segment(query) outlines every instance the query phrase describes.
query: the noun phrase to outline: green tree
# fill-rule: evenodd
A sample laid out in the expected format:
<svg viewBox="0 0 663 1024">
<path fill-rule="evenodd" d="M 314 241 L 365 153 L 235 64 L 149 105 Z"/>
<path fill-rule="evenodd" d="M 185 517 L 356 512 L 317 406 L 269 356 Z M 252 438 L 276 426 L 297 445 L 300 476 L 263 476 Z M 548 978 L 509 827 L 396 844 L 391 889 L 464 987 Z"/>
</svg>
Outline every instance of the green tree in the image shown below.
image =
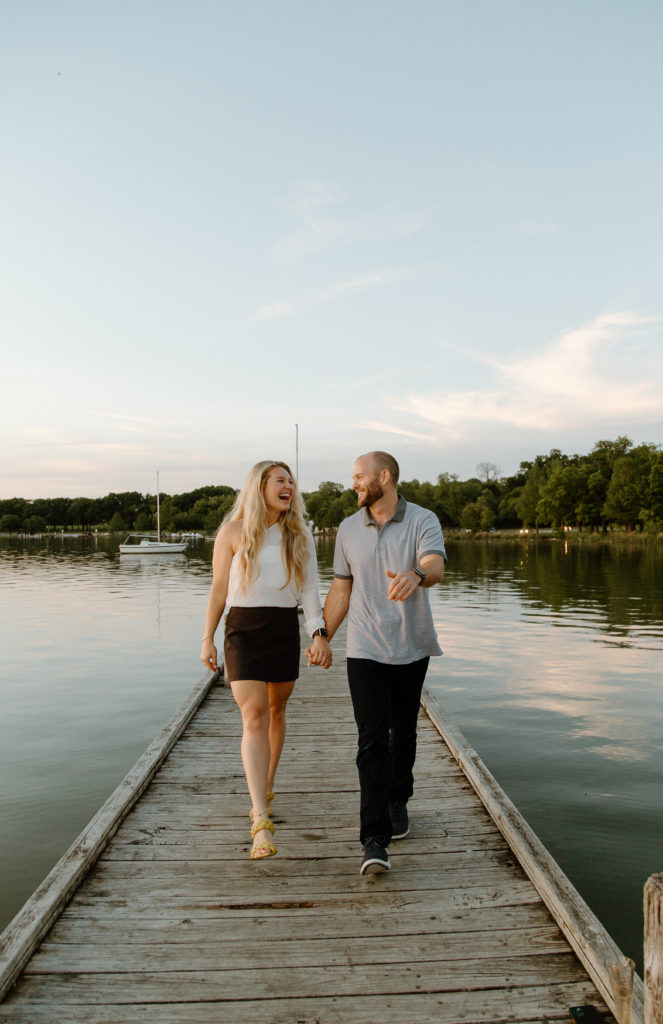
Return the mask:
<svg viewBox="0 0 663 1024">
<path fill-rule="evenodd" d="M 648 525 L 650 529 L 654 529 L 658 532 L 663 530 L 663 452 L 658 451 L 652 455 L 649 479 L 649 494 L 650 506 L 648 512 Z"/>
<path fill-rule="evenodd" d="M 524 482 L 514 503 L 516 511 L 521 520 L 522 526 L 528 528 L 534 526 L 538 531 L 539 523 L 539 515 L 538 508 L 541 495 L 541 489 L 545 481 L 545 470 L 539 462 L 536 461 L 530 465 Z"/>
<path fill-rule="evenodd" d="M 27 531 L 31 534 L 37 534 L 44 533 L 47 528 L 46 520 L 41 516 L 33 515 L 28 517 L 25 526 Z"/>
<path fill-rule="evenodd" d="M 456 475 L 444 473 L 438 476 L 436 486 L 434 490 L 435 502 L 434 510 L 438 516 L 442 525 L 456 527 L 462 525 L 461 520 L 463 511 L 466 505 L 476 502 L 483 489 L 482 482 L 475 478 L 465 481 L 460 481 Z"/>
<path fill-rule="evenodd" d="M 476 502 L 479 512 L 479 525 L 480 529 L 485 531 L 491 529 L 494 525 L 496 519 L 497 499 L 494 493 L 486 487 Z"/>
<path fill-rule="evenodd" d="M 318 490 L 305 496 L 306 514 L 313 523 L 316 530 L 324 530 L 336 528 L 346 515 L 344 511 L 345 505 L 342 499 L 345 490 L 341 484 L 330 481 L 324 481 L 319 484 Z"/>
<path fill-rule="evenodd" d="M 6 513 L 0 517 L 0 532 L 5 533 L 15 533 L 21 530 L 23 523 L 22 518 L 18 515 L 11 513 Z"/>
<path fill-rule="evenodd" d="M 541 496 L 537 506 L 537 510 L 540 518 L 555 527 L 561 528 L 565 525 L 577 521 L 576 509 L 582 492 L 583 474 L 580 466 L 574 463 L 566 463 L 560 460 L 554 464 L 548 477 L 541 489 Z"/>
<path fill-rule="evenodd" d="M 109 525 L 109 530 L 111 533 L 120 532 L 126 532 L 127 528 L 125 521 L 122 515 L 118 510 L 111 517 Z"/>
<path fill-rule="evenodd" d="M 95 509 L 95 504 L 92 499 L 81 497 L 77 497 L 71 503 L 68 511 L 67 522 L 71 527 L 83 529 L 87 527 L 90 523 L 94 521 Z"/>
<path fill-rule="evenodd" d="M 217 530 L 227 513 L 232 507 L 236 496 L 234 491 L 230 489 L 230 493 L 209 495 L 199 498 L 195 503 L 193 507 L 194 514 L 200 517 L 201 527 L 207 531 L 213 532 Z"/>
<path fill-rule="evenodd" d="M 606 496 L 604 507 L 604 513 L 609 520 L 626 527 L 630 531 L 643 523 L 643 512 L 645 517 L 652 506 L 650 487 L 651 466 L 656 457 L 656 445 L 640 445 L 615 461 Z"/>
<path fill-rule="evenodd" d="M 0 499 L 0 517 L 6 514 L 18 516 L 22 523 L 30 513 L 30 504 L 26 499 L 20 498 Z"/>
<path fill-rule="evenodd" d="M 474 501 L 466 503 L 462 510 L 459 518 L 461 527 L 466 530 L 472 531 L 476 531 L 480 528 L 481 522 L 481 507 L 478 501 Z"/>
</svg>

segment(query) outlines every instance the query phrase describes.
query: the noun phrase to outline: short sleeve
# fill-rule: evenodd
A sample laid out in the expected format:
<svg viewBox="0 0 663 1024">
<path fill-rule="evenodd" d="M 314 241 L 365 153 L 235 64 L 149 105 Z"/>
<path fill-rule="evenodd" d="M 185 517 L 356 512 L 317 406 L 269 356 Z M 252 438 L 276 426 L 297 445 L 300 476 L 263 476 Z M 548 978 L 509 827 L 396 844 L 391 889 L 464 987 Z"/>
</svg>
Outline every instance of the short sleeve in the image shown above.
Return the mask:
<svg viewBox="0 0 663 1024">
<path fill-rule="evenodd" d="M 437 517 L 434 513 L 430 512 L 429 514 L 423 517 L 417 535 L 417 559 L 420 560 L 425 554 L 439 554 L 443 556 L 446 562 L 447 558 L 441 526 Z"/>
<path fill-rule="evenodd" d="M 334 551 L 333 568 L 334 576 L 344 579 L 352 579 L 352 571 L 348 560 L 343 541 L 343 524 L 341 524 L 338 531 Z"/>
</svg>

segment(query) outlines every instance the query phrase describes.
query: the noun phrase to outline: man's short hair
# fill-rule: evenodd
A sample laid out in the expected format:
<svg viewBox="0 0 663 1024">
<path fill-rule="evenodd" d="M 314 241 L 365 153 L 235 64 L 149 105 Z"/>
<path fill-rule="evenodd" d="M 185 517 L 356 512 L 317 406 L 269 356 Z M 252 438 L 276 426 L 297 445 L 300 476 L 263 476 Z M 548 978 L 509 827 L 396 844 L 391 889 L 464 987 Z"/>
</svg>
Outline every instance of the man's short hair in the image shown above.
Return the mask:
<svg viewBox="0 0 663 1024">
<path fill-rule="evenodd" d="M 398 482 L 400 473 L 399 465 L 395 458 L 387 452 L 381 451 L 374 451 L 368 454 L 372 461 L 377 473 L 386 470 L 390 473 L 392 483 L 396 486 Z"/>
</svg>

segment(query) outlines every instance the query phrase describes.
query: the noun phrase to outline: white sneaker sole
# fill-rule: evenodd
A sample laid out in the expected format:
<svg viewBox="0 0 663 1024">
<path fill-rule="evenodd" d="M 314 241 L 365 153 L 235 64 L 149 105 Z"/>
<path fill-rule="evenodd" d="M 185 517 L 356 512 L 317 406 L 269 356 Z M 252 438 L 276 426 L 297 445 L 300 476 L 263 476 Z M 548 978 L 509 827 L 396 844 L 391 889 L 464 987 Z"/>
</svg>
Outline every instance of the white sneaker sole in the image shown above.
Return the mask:
<svg viewBox="0 0 663 1024">
<path fill-rule="evenodd" d="M 385 861 L 378 859 L 371 859 L 361 864 L 360 873 L 362 875 L 369 873 L 381 873 L 391 868 L 391 864 L 389 860 Z"/>
</svg>

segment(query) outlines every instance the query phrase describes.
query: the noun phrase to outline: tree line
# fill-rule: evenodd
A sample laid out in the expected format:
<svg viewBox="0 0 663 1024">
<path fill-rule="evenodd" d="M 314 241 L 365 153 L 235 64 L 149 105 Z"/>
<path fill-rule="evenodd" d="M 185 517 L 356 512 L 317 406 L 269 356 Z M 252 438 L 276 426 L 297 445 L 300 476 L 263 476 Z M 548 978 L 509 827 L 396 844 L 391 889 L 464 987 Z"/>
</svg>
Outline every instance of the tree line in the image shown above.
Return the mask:
<svg viewBox="0 0 663 1024">
<path fill-rule="evenodd" d="M 109 494 L 99 498 L 51 498 L 28 500 L 22 498 L 0 499 L 0 532 L 20 532 L 39 533 L 64 530 L 78 531 L 107 530 L 114 532 L 138 531 L 147 532 L 156 530 L 156 496 L 133 491 Z M 215 531 L 235 499 L 236 490 L 226 485 L 202 487 L 179 495 L 160 494 L 160 526 L 164 532 L 186 532 L 194 530 Z"/>
<path fill-rule="evenodd" d="M 581 530 L 603 531 L 618 528 L 656 533 L 663 532 L 663 452 L 658 445 L 648 443 L 636 445 L 628 438 L 619 436 L 615 441 L 598 441 L 587 455 L 567 455 L 556 449 L 520 464 L 517 474 L 502 478 L 499 467 L 487 462 L 477 465 L 477 476 L 462 481 L 455 474 L 440 473 L 435 482 L 401 481 L 398 488 L 405 498 L 434 511 L 444 528 L 474 531 L 523 528 L 532 529 L 574 527 Z M 96 498 L 0 499 L 0 532 L 41 532 L 60 530 L 150 531 L 156 528 L 156 496 L 132 491 Z M 237 491 L 224 485 L 202 487 L 180 495 L 162 494 L 160 502 L 161 529 L 167 532 L 215 531 L 234 501 Z M 304 493 L 308 516 L 317 530 L 332 530 L 357 507 L 355 491 L 336 482 L 324 481 L 315 492 Z"/>
<path fill-rule="evenodd" d="M 440 473 L 435 483 L 412 480 L 399 482 L 399 491 L 409 500 L 434 511 L 444 528 L 467 530 L 474 532 L 496 529 L 562 529 L 566 527 L 605 532 L 616 527 L 658 533 L 663 532 L 663 451 L 655 444 L 635 445 L 628 437 L 619 437 L 613 441 L 598 441 L 589 454 L 567 455 L 556 449 L 531 461 L 522 461 L 517 474 L 501 477 L 499 467 L 487 462 L 479 464 L 476 476 L 464 481 L 450 473 Z M 356 508 L 356 493 L 339 484 L 327 481 L 305 499 L 309 515 L 318 530 L 333 529 Z"/>
</svg>

